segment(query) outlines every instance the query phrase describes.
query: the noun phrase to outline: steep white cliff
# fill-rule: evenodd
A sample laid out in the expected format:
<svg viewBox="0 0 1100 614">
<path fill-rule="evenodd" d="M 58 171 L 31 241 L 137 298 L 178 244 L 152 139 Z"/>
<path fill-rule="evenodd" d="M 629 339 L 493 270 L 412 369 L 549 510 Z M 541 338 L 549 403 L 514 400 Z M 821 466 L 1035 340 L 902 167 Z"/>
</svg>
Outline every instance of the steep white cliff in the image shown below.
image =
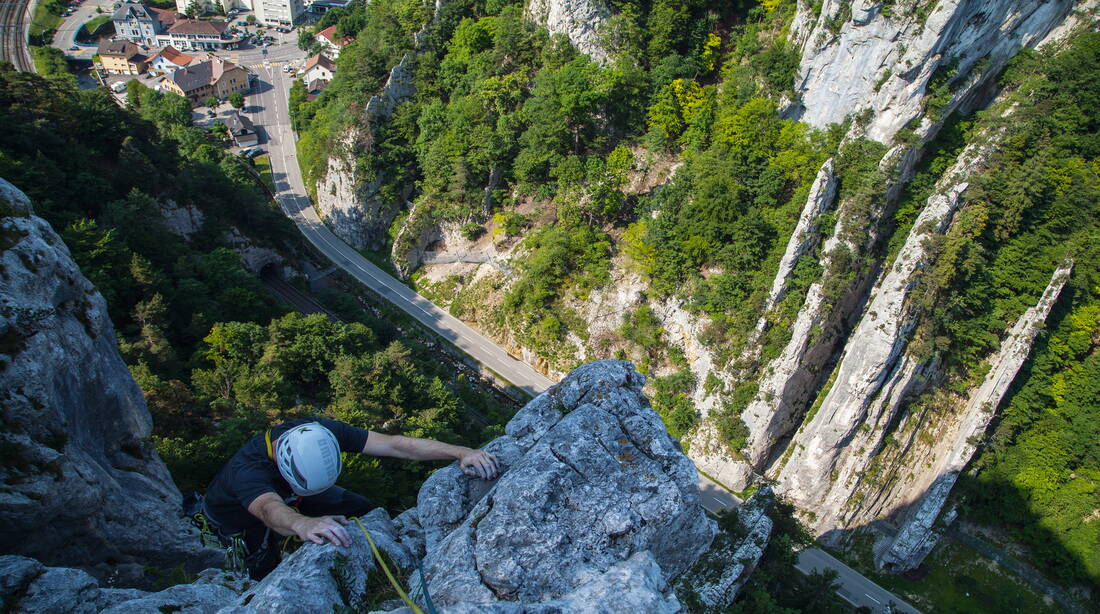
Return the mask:
<svg viewBox="0 0 1100 614">
<path fill-rule="evenodd" d="M 551 34 L 564 34 L 577 49 L 601 64 L 606 64 L 610 58 L 600 40 L 600 29 L 611 15 L 611 10 L 603 0 L 530 0 L 526 10 L 527 17 L 537 23 L 546 27 Z"/>
<path fill-rule="evenodd" d="M 886 3 L 869 0 L 824 0 L 816 17 L 810 2 L 802 1 L 792 29 L 792 40 L 801 46 L 802 58 L 795 88 L 799 101 L 791 115 L 819 127 L 870 111 L 865 134 L 870 138 L 886 143 L 911 122 L 921 136 L 928 136 L 952 110 L 978 96 L 1021 47 L 1034 47 L 1064 21 L 1076 4 L 1071 0 L 900 0 L 884 10 Z"/>
<path fill-rule="evenodd" d="M 880 550 L 875 562 L 880 568 L 891 571 L 901 571 L 917 567 L 930 552 L 936 541 L 932 528 L 959 474 L 970 460 L 977 448 L 975 443 L 986 430 L 1005 394 L 1029 355 L 1032 344 L 1070 277 L 1073 263 L 1065 263 L 1057 269 L 1037 304 L 1028 309 L 1016 322 L 1002 342 L 999 350 L 989 360 L 990 369 L 980 386 L 972 391 L 965 405 L 940 436 L 942 441 L 950 441 L 950 447 L 938 447 L 925 463 L 927 469 L 905 486 L 911 491 L 926 487 L 925 493 L 901 524 L 901 529 L 888 548 Z M 899 430 L 905 431 L 905 424 Z"/>
<path fill-rule="evenodd" d="M 983 144 L 967 147 L 940 180 L 934 193 L 921 211 L 895 261 L 886 270 L 850 339 L 835 375 L 835 379 L 818 410 L 794 438 L 792 455 L 781 470 L 779 489 L 804 509 L 814 509 L 818 517 L 814 528 L 821 532 L 834 528 L 841 522 L 841 510 L 849 501 L 871 456 L 876 452 L 904 397 L 921 384 L 917 376 L 927 365 L 916 364 L 904 351 L 918 314 L 907 299 L 921 273 L 928 265 L 932 237 L 943 233 L 952 219 L 967 184 L 960 180 L 985 157 L 990 148 Z"/>
<path fill-rule="evenodd" d="M 759 319 L 754 332 L 758 334 L 767 326 L 766 315 L 776 306 L 786 293 L 789 279 L 800 257 L 813 251 L 820 242 L 821 229 L 816 226 L 820 216 L 832 206 L 837 190 L 837 180 L 834 170 L 833 158 L 825 162 L 815 178 L 796 226 L 789 240 L 767 298 L 761 310 L 764 315 Z"/>
<path fill-rule="evenodd" d="M 355 125 L 341 138 L 328 159 L 325 174 L 316 182 L 315 205 L 320 216 L 334 233 L 349 244 L 359 249 L 379 249 L 385 242 L 385 232 L 403 206 L 404 202 L 384 202 L 379 193 L 384 180 L 382 174 L 367 182 L 362 181 L 356 169 L 356 161 L 360 156 L 369 155 L 372 149 L 378 123 L 389 118 L 398 104 L 412 96 L 415 91 L 411 65 L 413 54 L 406 54 L 398 65 L 394 66 L 380 94 L 371 97 Z"/>
<path fill-rule="evenodd" d="M 0 475 L 0 542 L 5 552 L 32 556 L 48 563 L 92 567 L 107 563 L 113 566 L 134 561 L 171 568 L 200 553 L 198 537 L 181 517 L 181 496 L 148 438 L 153 424 L 142 394 L 122 360 L 103 298 L 82 274 L 60 238 L 43 219 L 34 216 L 26 195 L 0 178 L 0 454 L 4 455 Z"/>
</svg>

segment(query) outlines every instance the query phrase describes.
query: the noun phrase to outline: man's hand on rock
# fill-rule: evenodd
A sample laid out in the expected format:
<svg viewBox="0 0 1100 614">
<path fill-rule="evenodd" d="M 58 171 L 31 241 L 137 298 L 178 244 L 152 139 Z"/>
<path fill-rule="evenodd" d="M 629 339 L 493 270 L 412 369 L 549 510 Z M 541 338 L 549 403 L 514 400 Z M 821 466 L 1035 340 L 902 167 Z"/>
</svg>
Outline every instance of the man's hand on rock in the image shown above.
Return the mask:
<svg viewBox="0 0 1100 614">
<path fill-rule="evenodd" d="M 327 541 L 337 546 L 346 546 L 351 544 L 347 530 L 342 526 L 350 523 L 344 516 L 322 516 L 320 517 L 304 517 L 295 528 L 295 532 L 299 539 L 319 544 L 323 544 Z"/>
<path fill-rule="evenodd" d="M 460 467 L 465 474 L 487 480 L 496 478 L 499 472 L 498 463 L 497 459 L 494 455 L 482 450 L 471 450 L 460 459 Z"/>
</svg>

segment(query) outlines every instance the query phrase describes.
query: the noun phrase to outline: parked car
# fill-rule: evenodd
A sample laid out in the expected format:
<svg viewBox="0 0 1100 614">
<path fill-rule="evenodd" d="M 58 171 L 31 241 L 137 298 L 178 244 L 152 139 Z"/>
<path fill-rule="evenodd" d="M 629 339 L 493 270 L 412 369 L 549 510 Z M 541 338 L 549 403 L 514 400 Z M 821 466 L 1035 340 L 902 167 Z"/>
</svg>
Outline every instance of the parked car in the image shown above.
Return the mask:
<svg viewBox="0 0 1100 614">
<path fill-rule="evenodd" d="M 249 158 L 254 158 L 265 153 L 265 152 L 262 148 L 256 147 L 258 148 L 253 148 L 251 152 L 246 156 Z"/>
<path fill-rule="evenodd" d="M 77 51 L 79 50 L 79 46 L 75 45 L 74 45 L 69 48 L 69 51 Z"/>
</svg>

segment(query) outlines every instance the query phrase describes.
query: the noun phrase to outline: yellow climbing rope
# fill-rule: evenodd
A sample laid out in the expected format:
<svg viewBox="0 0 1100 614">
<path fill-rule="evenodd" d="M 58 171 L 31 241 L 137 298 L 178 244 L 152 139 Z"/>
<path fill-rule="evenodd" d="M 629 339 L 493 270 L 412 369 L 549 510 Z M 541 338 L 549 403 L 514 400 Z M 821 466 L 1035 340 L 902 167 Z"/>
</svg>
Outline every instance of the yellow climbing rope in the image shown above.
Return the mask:
<svg viewBox="0 0 1100 614">
<path fill-rule="evenodd" d="M 376 559 L 386 575 L 391 585 L 409 608 L 416 614 L 424 614 L 423 610 L 413 601 L 405 593 L 384 561 L 379 551 L 369 533 L 358 518 L 354 518 L 362 532 L 366 537 L 368 541 Z"/>
</svg>

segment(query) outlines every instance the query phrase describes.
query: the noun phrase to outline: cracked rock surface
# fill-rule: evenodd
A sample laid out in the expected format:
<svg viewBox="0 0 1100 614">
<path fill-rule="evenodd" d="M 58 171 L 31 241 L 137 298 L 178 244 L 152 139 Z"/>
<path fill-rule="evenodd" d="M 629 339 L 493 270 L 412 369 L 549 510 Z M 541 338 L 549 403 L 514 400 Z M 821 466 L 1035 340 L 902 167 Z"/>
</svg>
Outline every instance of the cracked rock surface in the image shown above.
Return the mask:
<svg viewBox="0 0 1100 614">
<path fill-rule="evenodd" d="M 432 475 L 421 490 L 417 510 L 427 549 L 424 570 L 433 599 L 441 605 L 503 601 L 544 602 L 557 599 L 602 576 L 615 565 L 648 550 L 666 582 L 687 568 L 707 548 L 717 529 L 698 504 L 697 472 L 640 391 L 645 381 L 628 362 L 600 361 L 583 365 L 520 411 L 507 426 L 505 435 L 485 447 L 499 457 L 506 469 L 495 485 L 465 476 L 455 464 Z"/>
</svg>

